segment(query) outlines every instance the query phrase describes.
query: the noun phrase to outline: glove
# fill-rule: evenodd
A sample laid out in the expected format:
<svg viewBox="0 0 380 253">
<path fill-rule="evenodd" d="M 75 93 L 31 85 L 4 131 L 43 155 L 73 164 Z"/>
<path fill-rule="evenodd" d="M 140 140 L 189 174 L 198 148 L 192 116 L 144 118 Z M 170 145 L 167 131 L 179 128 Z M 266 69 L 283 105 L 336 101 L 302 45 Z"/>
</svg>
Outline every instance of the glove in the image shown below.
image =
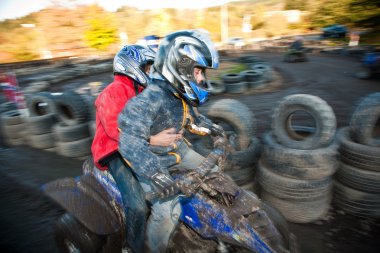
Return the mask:
<svg viewBox="0 0 380 253">
<path fill-rule="evenodd" d="M 161 197 L 164 198 L 174 195 L 177 191 L 177 188 L 174 181 L 173 180 L 170 176 L 170 175 L 160 172 L 157 172 L 150 178 L 152 181 L 155 187 L 157 192 L 160 193 Z"/>
</svg>

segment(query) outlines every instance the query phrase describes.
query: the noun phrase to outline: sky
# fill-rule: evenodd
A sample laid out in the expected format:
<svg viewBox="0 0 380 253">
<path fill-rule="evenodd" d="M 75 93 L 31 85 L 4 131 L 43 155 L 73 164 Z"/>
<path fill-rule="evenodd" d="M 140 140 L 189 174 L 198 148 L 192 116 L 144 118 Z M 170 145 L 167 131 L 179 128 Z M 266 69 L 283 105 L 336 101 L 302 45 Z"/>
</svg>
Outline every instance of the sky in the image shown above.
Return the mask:
<svg viewBox="0 0 380 253">
<path fill-rule="evenodd" d="M 120 7 L 125 5 L 135 7 L 142 9 L 169 8 L 201 8 L 219 5 L 232 1 L 226 0 L 68 0 L 66 1 L 62 0 L 56 0 L 54 1 L 62 3 L 68 6 L 72 3 L 89 4 L 96 3 L 108 11 L 114 12 Z M 54 0 L 4 0 L 0 0 L 0 22 L 6 19 L 10 19 L 22 17 L 32 12 L 38 11 L 49 6 Z"/>
</svg>

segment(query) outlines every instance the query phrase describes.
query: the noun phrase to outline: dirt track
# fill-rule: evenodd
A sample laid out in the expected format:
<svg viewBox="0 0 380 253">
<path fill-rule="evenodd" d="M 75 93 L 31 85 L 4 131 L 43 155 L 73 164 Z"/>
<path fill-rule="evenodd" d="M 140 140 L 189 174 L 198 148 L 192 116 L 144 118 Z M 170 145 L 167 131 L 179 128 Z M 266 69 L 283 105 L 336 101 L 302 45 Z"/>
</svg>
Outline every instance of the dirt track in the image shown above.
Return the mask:
<svg viewBox="0 0 380 253">
<path fill-rule="evenodd" d="M 55 178 L 79 175 L 81 162 L 77 161 L 71 161 L 52 154 L 24 147 L 25 148 L 4 149 L 0 150 L 0 212 L 0 252 L 57 252 L 52 237 L 52 223 L 55 217 L 63 211 L 59 208 L 37 192 L 39 185 Z M 282 62 L 282 54 L 272 53 L 254 53 L 272 65 L 283 80 L 261 91 L 247 95 L 225 95 L 214 98 L 237 98 L 244 103 L 253 111 L 258 124 L 258 136 L 270 129 L 272 109 L 277 101 L 289 94 L 304 93 L 315 95 L 320 97 L 332 107 L 335 113 L 339 127 L 348 125 L 350 116 L 358 101 L 367 94 L 380 91 L 380 80 L 359 80 L 352 75 L 360 68 L 360 63 L 355 59 L 341 56 L 329 55 L 310 55 L 307 63 L 288 63 Z M 365 253 L 380 252 L 380 243 L 377 236 L 380 232 L 380 223 L 375 221 L 362 220 L 354 218 L 332 207 L 330 214 L 323 220 L 312 224 L 291 224 L 291 229 L 297 236 L 300 242 L 302 253 L 323 252 L 358 252 Z M 65 87 L 73 87 L 88 81 L 98 81 L 101 77 L 103 82 L 111 81 L 110 74 L 69 82 Z"/>
</svg>

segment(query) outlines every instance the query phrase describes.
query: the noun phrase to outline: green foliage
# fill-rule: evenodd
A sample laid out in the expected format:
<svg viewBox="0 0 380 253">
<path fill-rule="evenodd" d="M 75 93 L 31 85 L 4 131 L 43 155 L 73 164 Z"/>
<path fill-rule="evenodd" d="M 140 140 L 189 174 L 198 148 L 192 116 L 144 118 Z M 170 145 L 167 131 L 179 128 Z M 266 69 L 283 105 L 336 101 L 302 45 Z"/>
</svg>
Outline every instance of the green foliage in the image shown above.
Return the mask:
<svg viewBox="0 0 380 253">
<path fill-rule="evenodd" d="M 308 1 L 306 0 L 285 0 L 285 10 L 299 10 L 304 11 L 308 10 Z"/>
<path fill-rule="evenodd" d="M 353 23 L 364 26 L 369 27 L 380 27 L 380 0 L 351 0 L 348 6 L 348 9 Z"/>
<path fill-rule="evenodd" d="M 92 48 L 103 51 L 107 49 L 112 44 L 118 42 L 117 32 L 117 28 L 115 24 L 110 15 L 99 9 L 98 7 L 94 6 L 92 11 L 88 20 L 87 20 L 89 25 L 89 29 L 85 32 L 84 37 L 86 44 Z"/>
<path fill-rule="evenodd" d="M 310 16 L 311 21 L 311 25 L 313 28 L 325 26 L 335 24 L 344 24 L 354 26 L 380 27 L 380 0 L 323 0 L 316 3 L 316 8 L 312 12 Z"/>
<path fill-rule="evenodd" d="M 19 48 L 19 50 L 15 52 L 15 57 L 17 60 L 26 61 L 38 59 L 38 55 L 35 53 L 31 51 L 26 47 L 21 47 L 23 48 Z"/>
<path fill-rule="evenodd" d="M 347 15 L 348 11 L 348 2 L 352 0 L 323 0 L 316 9 L 314 13 L 310 16 L 311 22 L 311 26 L 315 28 L 320 27 L 336 24 L 346 24 L 351 22 L 350 17 L 351 16 Z"/>
</svg>

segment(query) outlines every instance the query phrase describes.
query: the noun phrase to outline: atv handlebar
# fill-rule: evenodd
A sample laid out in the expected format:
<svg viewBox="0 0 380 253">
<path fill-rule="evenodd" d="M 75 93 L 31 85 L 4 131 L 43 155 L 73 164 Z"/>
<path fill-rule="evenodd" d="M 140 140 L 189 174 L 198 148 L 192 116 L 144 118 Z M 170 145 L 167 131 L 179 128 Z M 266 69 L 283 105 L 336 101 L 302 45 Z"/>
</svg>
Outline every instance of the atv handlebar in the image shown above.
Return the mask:
<svg viewBox="0 0 380 253">
<path fill-rule="evenodd" d="M 186 195 L 190 195 L 195 192 L 199 187 L 207 191 L 208 191 L 208 187 L 204 185 L 202 180 L 211 170 L 217 163 L 219 159 L 223 156 L 226 150 L 227 139 L 223 131 L 223 134 L 218 136 L 214 138 L 214 148 L 209 154 L 201 163 L 197 168 L 186 173 L 184 177 L 175 180 L 175 185 L 178 190 Z M 163 194 L 156 192 L 147 192 L 145 195 L 146 200 L 151 201 L 158 198 L 162 198 Z"/>
</svg>

